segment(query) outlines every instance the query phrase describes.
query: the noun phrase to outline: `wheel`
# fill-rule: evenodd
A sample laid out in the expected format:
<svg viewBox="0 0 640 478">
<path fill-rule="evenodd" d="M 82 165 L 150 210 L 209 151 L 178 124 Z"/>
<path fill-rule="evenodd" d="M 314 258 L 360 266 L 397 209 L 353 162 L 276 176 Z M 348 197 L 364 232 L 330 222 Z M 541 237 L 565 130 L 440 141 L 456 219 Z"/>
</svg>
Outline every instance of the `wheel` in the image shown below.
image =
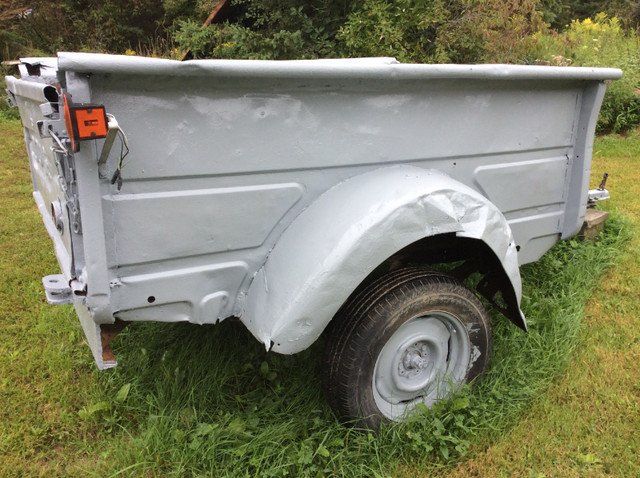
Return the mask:
<svg viewBox="0 0 640 478">
<path fill-rule="evenodd" d="M 419 402 L 429 406 L 438 400 L 449 397 L 460 386 L 481 375 L 488 367 L 491 348 L 491 329 L 487 314 L 476 295 L 459 281 L 446 275 L 420 268 L 406 268 L 388 274 L 375 281 L 348 301 L 337 314 L 328 335 L 324 356 L 324 390 L 328 401 L 340 419 L 358 427 L 377 429 L 382 422 L 401 421 Z"/>
</svg>

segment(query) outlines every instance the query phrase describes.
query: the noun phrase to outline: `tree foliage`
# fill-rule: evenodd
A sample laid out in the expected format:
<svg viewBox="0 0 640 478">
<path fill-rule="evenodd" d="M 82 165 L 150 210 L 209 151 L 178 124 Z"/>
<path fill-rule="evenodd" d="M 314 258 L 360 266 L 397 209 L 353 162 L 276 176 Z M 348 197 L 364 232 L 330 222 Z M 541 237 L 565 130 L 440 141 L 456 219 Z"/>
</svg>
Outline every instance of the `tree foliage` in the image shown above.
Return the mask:
<svg viewBox="0 0 640 478">
<path fill-rule="evenodd" d="M 340 0 L 313 0 L 305 2 L 299 2 L 288 0 L 231 0 L 229 18 L 223 23 L 200 28 L 200 21 L 192 18 L 178 21 L 175 37 L 177 44 L 184 49 L 190 49 L 195 57 L 268 59 L 314 58 L 340 55 L 336 35 L 346 16 L 357 3 Z"/>
<path fill-rule="evenodd" d="M 127 49 L 162 55 L 176 46 L 198 57 L 288 59 L 364 55 L 395 56 L 402 60 L 427 62 L 442 61 L 465 62 L 500 61 L 527 61 L 528 37 L 544 27 L 543 21 L 560 31 L 574 19 L 582 20 L 608 9 L 628 19 L 626 27 L 634 27 L 640 14 L 640 0 L 433 0 L 429 1 L 401 0 L 230 0 L 222 22 L 201 29 L 202 23 L 220 0 L 0 0 L 0 52 L 4 60 L 35 52 L 51 53 L 60 50 L 102 51 L 123 54 Z"/>
<path fill-rule="evenodd" d="M 33 50 L 48 53 L 63 50 L 122 52 L 129 46 L 144 42 L 161 28 L 164 17 L 164 11 L 161 4 L 153 0 L 34 0 L 25 5 L 24 13 L 5 19 L 2 30 L 11 32 L 16 38 L 21 38 L 25 50 Z"/>
<path fill-rule="evenodd" d="M 346 2 L 338 0 L 319 0 L 297 3 L 290 0 L 232 0 L 233 10 L 229 19 L 221 25 L 213 25 L 202 29 L 194 19 L 180 20 L 175 36 L 176 42 L 184 49 L 189 49 L 196 57 L 234 58 L 238 57 L 271 59 L 312 58 L 334 56 L 395 56 L 401 61 L 428 62 L 474 62 L 496 59 L 503 61 L 518 61 L 526 47 L 527 37 L 544 26 L 541 13 L 535 9 L 539 0 L 435 0 L 428 2 L 418 2 L 414 0 L 363 0 L 359 2 Z"/>
<path fill-rule="evenodd" d="M 598 131 L 602 133 L 625 131 L 640 124 L 640 37 L 625 32 L 617 18 L 601 13 L 594 17 L 581 20 L 573 20 L 566 31 L 553 35 L 537 34 L 534 52 L 536 57 L 553 65 L 563 65 L 605 67 L 617 67 L 622 69 L 624 73 L 623 77 L 608 86 L 598 121 Z"/>
<path fill-rule="evenodd" d="M 530 49 L 531 37 L 535 32 L 545 28 L 541 13 L 537 10 L 538 0 L 459 0 L 450 2 L 453 6 L 451 20 L 439 31 L 439 42 L 447 53 L 448 60 L 457 63 L 491 62 L 510 63 L 521 63 L 529 61 L 528 54 Z"/>
<path fill-rule="evenodd" d="M 228 0 L 213 24 L 202 27 L 203 22 L 220 0 L 0 0 L 0 53 L 3 59 L 54 53 L 61 50 L 138 54 L 179 58 L 187 51 L 194 58 L 285 59 L 372 56 L 392 56 L 404 62 L 501 63 L 545 63 L 561 65 L 622 67 L 626 77 L 611 87 L 604 103 L 600 127 L 602 131 L 620 131 L 640 124 L 640 51 L 636 30 L 640 20 L 640 0 L 307 0 Z"/>
</svg>

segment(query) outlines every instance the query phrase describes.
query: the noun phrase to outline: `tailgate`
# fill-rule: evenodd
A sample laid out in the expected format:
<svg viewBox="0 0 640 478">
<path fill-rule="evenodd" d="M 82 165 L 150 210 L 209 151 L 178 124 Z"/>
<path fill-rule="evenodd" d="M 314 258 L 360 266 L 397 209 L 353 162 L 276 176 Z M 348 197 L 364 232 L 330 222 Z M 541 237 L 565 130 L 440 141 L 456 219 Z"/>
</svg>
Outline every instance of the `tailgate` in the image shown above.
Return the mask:
<svg viewBox="0 0 640 478">
<path fill-rule="evenodd" d="M 53 304 L 73 304 L 75 308 L 99 369 L 112 367 L 117 365 L 109 347 L 110 338 L 101 328 L 114 322 L 109 300 L 110 293 L 105 250 L 105 241 L 101 206 L 96 139 L 105 137 L 93 134 L 82 148 L 75 146 L 68 133 L 65 118 L 71 110 L 75 116 L 97 110 L 95 106 L 85 107 L 86 103 L 69 105 L 70 101 L 63 101 L 63 90 L 70 99 L 69 82 L 77 99 L 87 98 L 86 80 L 67 76 L 62 87 L 58 81 L 57 58 L 45 59 L 23 59 L 20 68 L 22 79 L 9 76 L 5 77 L 9 103 L 18 108 L 23 126 L 34 191 L 33 195 L 48 233 L 52 239 L 61 273 L 42 278 L 48 301 Z M 87 125 L 92 128 L 93 116 L 84 118 L 82 129 L 70 119 L 74 138 L 85 139 Z M 89 211 L 86 222 L 81 221 L 80 203 Z M 103 111 L 104 127 L 107 119 Z"/>
<path fill-rule="evenodd" d="M 59 115 L 58 108 L 59 91 L 57 86 L 49 83 L 53 78 L 28 77 L 23 80 L 9 76 L 5 77 L 10 101 L 18 107 L 23 126 L 34 191 L 34 199 L 41 214 L 48 233 L 53 241 L 56 255 L 62 273 L 68 284 L 75 276 L 72 234 L 74 227 L 78 233 L 79 225 L 73 190 L 74 180 L 73 156 L 64 154 L 62 145 L 58 145 L 54 138 L 46 135 L 46 125 Z"/>
</svg>

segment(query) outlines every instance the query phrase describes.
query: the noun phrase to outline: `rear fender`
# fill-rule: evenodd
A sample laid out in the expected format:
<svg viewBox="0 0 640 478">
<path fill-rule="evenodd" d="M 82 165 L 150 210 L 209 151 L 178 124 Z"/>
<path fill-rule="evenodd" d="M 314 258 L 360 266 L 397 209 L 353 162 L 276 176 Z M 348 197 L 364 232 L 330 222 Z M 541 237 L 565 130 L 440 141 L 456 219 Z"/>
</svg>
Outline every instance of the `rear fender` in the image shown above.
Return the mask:
<svg viewBox="0 0 640 478">
<path fill-rule="evenodd" d="M 525 329 L 524 317 L 520 311 L 521 285 L 516 248 L 511 231 L 502 213 L 481 194 L 440 172 L 411 166 L 390 166 L 350 178 L 327 191 L 298 216 L 278 240 L 262 268 L 256 273 L 250 286 L 240 318 L 254 335 L 269 348 L 288 355 L 305 349 L 315 341 L 347 298 L 368 275 L 388 258 L 405 247 L 421 239 L 439 234 L 454 233 L 458 236 L 481 240 L 489 246 L 502 266 L 509 286 L 508 294 L 515 308 L 510 319 Z"/>
</svg>

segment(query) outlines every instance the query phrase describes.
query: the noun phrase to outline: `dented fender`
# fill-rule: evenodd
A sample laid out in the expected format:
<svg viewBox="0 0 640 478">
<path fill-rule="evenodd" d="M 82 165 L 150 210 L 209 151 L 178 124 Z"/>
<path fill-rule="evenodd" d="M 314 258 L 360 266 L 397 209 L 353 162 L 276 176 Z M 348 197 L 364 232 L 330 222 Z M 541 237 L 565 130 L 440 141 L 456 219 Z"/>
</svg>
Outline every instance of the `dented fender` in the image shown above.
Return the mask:
<svg viewBox="0 0 640 478">
<path fill-rule="evenodd" d="M 520 310 L 521 284 L 516 248 L 509 225 L 497 207 L 479 193 L 439 171 L 403 165 L 382 168 L 353 177 L 338 184 L 319 197 L 293 221 L 275 245 L 263 266 L 255 275 L 249 289 L 240 318 L 257 339 L 276 352 L 290 354 L 304 350 L 315 341 L 350 294 L 375 268 L 399 250 L 421 239 L 439 234 L 454 233 L 458 236 L 480 240 L 487 244 L 499 260 L 510 283 L 521 327 L 527 328 Z"/>
</svg>

